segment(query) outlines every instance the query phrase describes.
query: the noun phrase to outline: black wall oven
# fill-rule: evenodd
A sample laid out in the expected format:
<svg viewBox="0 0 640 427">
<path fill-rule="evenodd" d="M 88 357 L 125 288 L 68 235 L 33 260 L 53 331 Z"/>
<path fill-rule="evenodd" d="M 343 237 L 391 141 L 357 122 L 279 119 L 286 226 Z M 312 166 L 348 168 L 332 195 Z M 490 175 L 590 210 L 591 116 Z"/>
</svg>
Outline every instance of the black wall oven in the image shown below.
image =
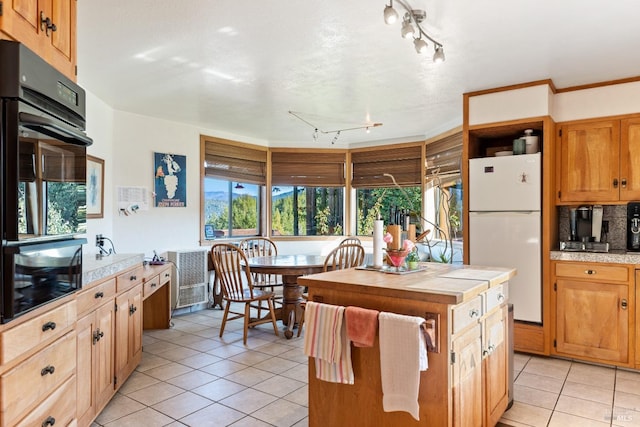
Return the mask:
<svg viewBox="0 0 640 427">
<path fill-rule="evenodd" d="M 2 265 L 0 296 L 0 322 L 5 323 L 24 313 L 79 289 L 82 284 L 82 247 L 86 230 L 86 147 L 93 142 L 85 133 L 85 94 L 82 89 L 21 44 L 2 40 L 0 44 L 0 222 L 2 237 Z"/>
</svg>

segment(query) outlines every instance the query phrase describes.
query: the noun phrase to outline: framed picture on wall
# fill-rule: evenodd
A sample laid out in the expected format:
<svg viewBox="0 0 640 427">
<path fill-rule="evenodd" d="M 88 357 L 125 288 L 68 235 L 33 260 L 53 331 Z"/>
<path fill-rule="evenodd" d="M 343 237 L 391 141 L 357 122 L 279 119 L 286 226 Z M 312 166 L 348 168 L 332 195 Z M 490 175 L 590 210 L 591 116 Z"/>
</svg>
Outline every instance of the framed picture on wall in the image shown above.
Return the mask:
<svg viewBox="0 0 640 427">
<path fill-rule="evenodd" d="M 87 201 L 87 218 L 104 218 L 104 160 L 93 156 L 87 155 L 87 166 L 86 170 L 87 178 L 87 189 L 86 193 Z"/>
</svg>

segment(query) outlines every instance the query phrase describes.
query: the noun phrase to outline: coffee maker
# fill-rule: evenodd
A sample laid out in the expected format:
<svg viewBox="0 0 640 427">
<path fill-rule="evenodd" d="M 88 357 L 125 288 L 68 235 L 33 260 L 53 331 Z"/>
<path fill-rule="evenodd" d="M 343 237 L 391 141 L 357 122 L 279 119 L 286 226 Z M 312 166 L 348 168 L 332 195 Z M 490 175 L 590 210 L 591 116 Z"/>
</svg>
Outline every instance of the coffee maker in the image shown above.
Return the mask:
<svg viewBox="0 0 640 427">
<path fill-rule="evenodd" d="M 632 251 L 640 251 L 640 202 L 632 202 L 627 204 L 627 250 Z"/>
<path fill-rule="evenodd" d="M 603 217 L 603 205 L 586 205 L 582 206 L 569 208 L 570 232 L 569 241 L 560 242 L 560 250 L 574 251 L 607 252 L 609 251 L 608 243 L 601 241 Z M 638 209 L 640 222 L 640 203 Z"/>
<path fill-rule="evenodd" d="M 603 207 L 600 205 L 594 205 L 592 206 L 585 206 L 575 207 L 570 209 L 570 241 L 587 242 L 600 242 L 601 238 L 602 226 Z"/>
</svg>

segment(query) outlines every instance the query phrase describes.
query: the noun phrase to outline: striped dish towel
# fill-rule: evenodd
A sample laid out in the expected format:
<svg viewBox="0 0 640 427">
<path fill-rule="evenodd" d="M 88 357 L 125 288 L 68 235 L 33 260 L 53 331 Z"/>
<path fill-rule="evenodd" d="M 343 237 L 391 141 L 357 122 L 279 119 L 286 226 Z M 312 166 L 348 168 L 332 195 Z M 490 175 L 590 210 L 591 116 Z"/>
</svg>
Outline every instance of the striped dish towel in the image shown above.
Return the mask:
<svg viewBox="0 0 640 427">
<path fill-rule="evenodd" d="M 315 359 L 316 377 L 321 380 L 345 384 L 354 384 L 354 377 L 351 359 L 351 344 L 347 336 L 344 318 L 345 307 L 311 302 L 307 302 L 305 310 L 305 324 L 306 328 L 304 346 L 304 351 L 306 355 Z"/>
</svg>

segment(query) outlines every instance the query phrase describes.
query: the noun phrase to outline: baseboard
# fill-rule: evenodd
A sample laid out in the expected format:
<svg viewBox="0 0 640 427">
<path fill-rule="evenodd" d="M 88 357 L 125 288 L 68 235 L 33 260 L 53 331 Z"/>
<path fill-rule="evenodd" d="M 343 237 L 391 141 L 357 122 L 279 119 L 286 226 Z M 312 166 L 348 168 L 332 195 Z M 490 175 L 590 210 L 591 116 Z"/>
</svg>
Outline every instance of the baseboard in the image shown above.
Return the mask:
<svg viewBox="0 0 640 427">
<path fill-rule="evenodd" d="M 543 326 L 539 325 L 533 325 L 526 323 L 521 323 L 516 321 L 514 324 L 514 350 L 519 352 L 539 354 L 542 355 L 549 355 L 549 348 L 546 340 Z"/>
</svg>

